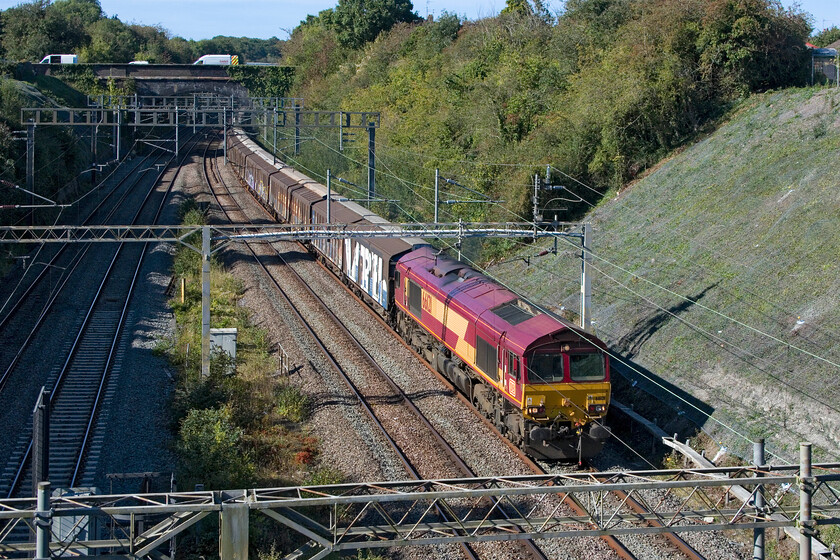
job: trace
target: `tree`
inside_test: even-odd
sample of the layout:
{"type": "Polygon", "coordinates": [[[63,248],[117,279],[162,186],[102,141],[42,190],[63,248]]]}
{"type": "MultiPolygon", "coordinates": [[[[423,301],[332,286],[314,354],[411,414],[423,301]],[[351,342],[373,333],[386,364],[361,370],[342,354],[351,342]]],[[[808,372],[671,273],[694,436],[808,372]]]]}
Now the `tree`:
{"type": "Polygon", "coordinates": [[[326,10],[320,13],[319,17],[327,26],[332,28],[336,31],[339,42],[344,46],[357,49],[366,43],[374,40],[381,32],[389,30],[397,23],[403,22],[410,23],[417,22],[422,19],[413,11],[413,6],[410,0],[339,0],[338,4],[334,10],[326,10]]]}
{"type": "Polygon", "coordinates": [[[530,6],[527,0],[506,0],[506,7],[500,12],[504,14],[512,13],[522,15],[531,15],[532,11],[530,6]]]}
{"type": "Polygon", "coordinates": [[[138,60],[145,60],[152,63],[170,63],[174,61],[168,47],[170,41],[165,31],[159,27],[139,25],[131,25],[130,27],[137,38],[139,43],[139,50],[134,54],[133,59],[138,60]]]}
{"type": "Polygon", "coordinates": [[[45,54],[49,54],[50,43],[47,31],[46,14],[48,4],[47,0],[36,0],[35,2],[23,4],[6,10],[2,12],[3,33],[2,44],[8,58],[21,61],[40,61],[45,54]]]}
{"type": "Polygon", "coordinates": [[[532,0],[533,6],[529,0],[506,0],[506,7],[502,9],[501,14],[515,14],[521,16],[525,16],[536,17],[545,23],[550,23],[552,20],[552,16],[541,0],[532,0]]]}
{"type": "Polygon", "coordinates": [[[245,487],[252,483],[254,467],[250,460],[241,452],[239,447],[243,432],[233,424],[230,408],[223,407],[218,409],[190,410],[180,427],[178,445],[181,457],[190,459],[183,462],[181,478],[190,483],[203,483],[210,489],[236,488],[245,487]]]}
{"type": "Polygon", "coordinates": [[[140,45],[137,37],[132,30],[116,18],[108,18],[97,21],[89,27],[91,39],[89,46],[82,49],[82,58],[87,62],[110,63],[126,63],[132,60],[140,45]]]}
{"type": "Polygon", "coordinates": [[[809,42],[810,42],[818,47],[824,47],[837,41],[840,40],[840,28],[836,26],[832,26],[823,30],[817,34],[810,37],[809,42]]]}
{"type": "Polygon", "coordinates": [[[701,68],[707,80],[731,91],[745,93],[758,90],[806,84],[807,79],[807,53],[804,43],[810,29],[805,15],[796,9],[785,10],[777,0],[717,0],[708,6],[702,32],[698,41],[702,53],[700,58],[701,68]]]}
{"type": "Polygon", "coordinates": [[[630,0],[568,0],[565,5],[565,11],[560,21],[565,25],[579,28],[595,47],[599,48],[612,44],[617,30],[630,19],[632,13],[630,0]]]}
{"type": "Polygon", "coordinates": [[[8,9],[2,13],[3,32],[2,43],[8,57],[19,60],[40,60],[44,55],[52,53],[74,53],[79,51],[90,43],[88,28],[102,19],[102,11],[98,0],[58,0],[52,4],[45,0],[37,0],[8,9]]]}
{"type": "Polygon", "coordinates": [[[59,53],[76,53],[91,42],[87,28],[103,18],[103,14],[98,0],[59,0],[47,7],[45,19],[47,34],[51,43],[50,52],[59,53]]]}
{"type": "Polygon", "coordinates": [[[99,0],[57,0],[50,6],[49,11],[54,12],[61,15],[69,24],[80,28],[84,28],[98,21],[104,17],[99,0]]]}

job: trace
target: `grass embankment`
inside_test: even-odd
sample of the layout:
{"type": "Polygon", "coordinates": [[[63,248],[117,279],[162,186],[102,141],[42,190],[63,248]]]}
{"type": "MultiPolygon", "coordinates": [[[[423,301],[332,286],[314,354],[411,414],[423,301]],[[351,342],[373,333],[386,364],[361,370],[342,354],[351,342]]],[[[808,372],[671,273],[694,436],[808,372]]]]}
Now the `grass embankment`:
{"type": "MultiPolygon", "coordinates": [[[[195,251],[181,246],[175,255],[173,269],[175,279],[186,278],[186,290],[183,303],[179,289],[171,302],[177,324],[175,336],[161,346],[179,372],[173,400],[171,422],[175,435],[179,489],[190,490],[197,484],[204,484],[205,489],[224,489],[340,482],[340,474],[329,468],[318,466],[318,440],[307,434],[305,423],[309,410],[309,400],[276,371],[278,362],[265,331],[251,325],[247,309],[236,305],[243,292],[240,283],[216,261],[211,262],[211,315],[213,328],[234,327],[238,329],[237,354],[234,369],[226,353],[213,353],[209,377],[201,376],[201,257],[195,251]]],[[[252,545],[256,551],[290,550],[294,539],[262,515],[252,519],[252,545]]],[[[197,531],[195,543],[183,543],[186,549],[197,554],[217,554],[217,531],[208,527],[207,531],[197,531]]],[[[189,201],[182,209],[184,224],[203,224],[205,216],[189,201]]],[[[188,241],[194,246],[200,246],[200,233],[188,241]]]]}
{"type": "MultiPolygon", "coordinates": [[[[835,294],[840,286],[840,236],[837,156],[840,151],[840,91],[819,88],[786,90],[754,96],[743,102],[713,134],[665,160],[645,178],[606,198],[589,217],[595,227],[593,297],[596,333],[651,376],[689,392],[711,411],[711,418],[684,402],[678,407],[734,453],[751,458],[750,441],[764,436],[777,460],[795,460],[798,442],[810,439],[815,445],[815,459],[836,459],[840,454],[840,410],[832,396],[840,387],[840,347],[837,343],[840,308],[835,294]]],[[[578,309],[579,267],[571,247],[561,244],[561,255],[498,267],[494,271],[522,291],[554,308],[578,309]]],[[[658,388],[661,398],[675,398],[658,388]]]]}
{"type": "MultiPolygon", "coordinates": [[[[634,401],[636,410],[657,421],[666,432],[686,434],[686,418],[706,434],[694,440],[709,445],[713,456],[722,445],[729,449],[720,462],[738,463],[752,458],[751,442],[765,437],[770,462],[797,462],[799,441],[814,442],[814,461],[836,461],[840,455],[840,407],[835,396],[840,388],[840,303],[836,296],[840,283],[840,181],[837,158],[840,153],[840,93],[835,89],[807,88],[765,93],[744,100],[710,136],[664,160],[644,178],[606,197],[588,217],[594,227],[593,315],[595,331],[636,370],[614,378],[618,398],[634,401]],[[682,402],[675,397],[681,390],[690,395],[682,402]]],[[[574,245],[561,243],[560,255],[503,264],[492,271],[516,288],[553,309],[578,309],[579,261],[574,245]]],[[[838,543],[837,526],[821,529],[823,540],[838,543]]],[[[528,246],[520,255],[535,254],[540,249],[528,246]]],[[[774,558],[785,557],[781,548],[774,558]]]]}

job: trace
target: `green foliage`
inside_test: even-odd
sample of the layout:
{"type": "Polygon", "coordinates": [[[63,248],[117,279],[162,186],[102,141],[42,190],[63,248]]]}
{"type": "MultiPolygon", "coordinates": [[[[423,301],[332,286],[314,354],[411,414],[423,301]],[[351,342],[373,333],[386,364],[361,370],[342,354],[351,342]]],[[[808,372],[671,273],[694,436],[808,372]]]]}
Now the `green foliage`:
{"type": "Polygon", "coordinates": [[[323,465],[308,474],[304,482],[304,486],[318,486],[340,484],[346,482],[346,477],[339,471],[327,465],[323,465]]]}
{"type": "Polygon", "coordinates": [[[169,38],[168,32],[158,26],[130,25],[131,30],[135,34],[140,45],[134,56],[134,60],[145,60],[151,63],[175,63],[186,64],[190,63],[196,58],[195,54],[194,43],[178,37],[169,38]]]}
{"type": "Polygon", "coordinates": [[[201,410],[220,407],[226,405],[237,388],[236,380],[230,379],[223,367],[226,363],[220,364],[218,355],[211,356],[211,372],[207,377],[200,377],[200,344],[196,344],[194,362],[197,367],[187,370],[182,377],[181,383],[175,392],[172,408],[172,418],[175,423],[181,422],[192,410],[201,410]]]}
{"type": "Polygon", "coordinates": [[[295,29],[284,47],[284,57],[287,63],[297,68],[294,74],[295,84],[295,89],[305,88],[308,93],[306,103],[310,106],[318,107],[325,96],[324,87],[324,79],[335,72],[346,58],[349,51],[340,45],[334,31],[322,25],[319,19],[313,18],[295,29]]]}
{"type": "Polygon", "coordinates": [[[836,26],[832,26],[823,30],[819,33],[810,37],[809,42],[819,47],[825,47],[839,40],[840,40],[840,27],[836,26]]]}
{"type": "Polygon", "coordinates": [[[51,4],[51,10],[56,12],[63,19],[67,22],[67,25],[77,28],[82,28],[95,23],[104,17],[99,0],[57,0],[51,4]]]}
{"type": "Polygon", "coordinates": [[[421,20],[413,10],[413,6],[410,0],[340,0],[335,9],[323,11],[318,15],[324,25],[335,30],[340,44],[350,48],[358,48],[369,42],[373,41],[381,33],[389,30],[396,24],[402,22],[410,23],[421,20]]]}
{"type": "Polygon", "coordinates": [[[503,14],[508,14],[531,15],[531,8],[527,1],[528,0],[506,0],[506,7],[500,12],[503,14]]]}
{"type": "Polygon", "coordinates": [[[92,23],[87,29],[89,36],[89,44],[82,49],[80,55],[85,62],[111,63],[126,63],[134,60],[135,54],[140,48],[139,39],[132,29],[115,18],[107,18],[92,23]]]}
{"type": "MultiPolygon", "coordinates": [[[[64,82],[77,90],[85,92],[89,94],[100,93],[104,93],[104,89],[91,68],[74,65],[64,65],[51,74],[51,78],[64,82]]],[[[46,83],[40,80],[39,84],[46,83]]]]}
{"type": "Polygon", "coordinates": [[[294,68],[277,66],[255,66],[234,65],[226,67],[227,72],[231,79],[244,85],[252,97],[282,97],[286,96],[291,86],[294,74],[294,68]]]}
{"type": "Polygon", "coordinates": [[[587,43],[587,48],[606,48],[612,43],[615,34],[632,16],[631,2],[627,0],[568,0],[565,4],[565,11],[559,25],[569,27],[575,35],[581,35],[587,43]]]}
{"type": "Polygon", "coordinates": [[[3,11],[0,17],[2,24],[2,39],[0,39],[6,57],[13,60],[24,61],[40,60],[44,55],[50,52],[51,44],[46,22],[46,12],[49,2],[45,0],[39,0],[34,2],[21,4],[3,11]]]}
{"type": "MultiPolygon", "coordinates": [[[[397,25],[356,50],[345,46],[329,12],[310,18],[295,30],[284,52],[296,69],[292,95],[306,98],[309,107],[380,111],[384,118],[376,136],[378,165],[377,190],[401,203],[379,210],[398,219],[431,219],[434,170],[494,199],[505,200],[505,206],[472,204],[448,205],[440,210],[445,220],[530,218],[532,173],[543,172],[546,162],[596,189],[570,184],[562,220],[575,220],[611,188],[615,190],[638,177],[668,153],[701,134],[740,97],[754,91],[802,84],[809,64],[802,58],[807,27],[802,13],[783,9],[773,0],[662,0],[570,0],[557,22],[540,16],[536,4],[515,2],[499,16],[463,24],[448,13],[436,21],[397,25]]],[[[366,147],[358,136],[344,143],[344,152],[338,156],[336,136],[318,132],[319,143],[308,143],[294,160],[314,173],[324,175],[327,168],[358,184],[365,184],[366,147]]],[[[467,193],[447,185],[444,198],[462,198],[467,193]]]]}
{"type": "Polygon", "coordinates": [[[240,442],[244,433],[232,423],[230,410],[226,407],[215,409],[191,410],[180,425],[177,448],[181,458],[179,479],[189,487],[196,483],[203,483],[207,489],[243,488],[252,485],[255,469],[251,459],[240,450],[240,442]]]}
{"type": "Polygon", "coordinates": [[[282,419],[298,423],[304,421],[308,415],[310,410],[311,404],[307,396],[302,393],[298,388],[292,385],[286,383],[278,386],[276,390],[277,398],[276,396],[277,404],[275,410],[276,415],[282,419]]]}
{"type": "Polygon", "coordinates": [[[805,85],[808,76],[807,53],[804,43],[810,29],[804,14],[794,9],[786,10],[776,0],[716,0],[707,8],[703,29],[699,36],[701,73],[706,81],[719,85],[726,92],[743,93],[795,85],[805,85]]]}

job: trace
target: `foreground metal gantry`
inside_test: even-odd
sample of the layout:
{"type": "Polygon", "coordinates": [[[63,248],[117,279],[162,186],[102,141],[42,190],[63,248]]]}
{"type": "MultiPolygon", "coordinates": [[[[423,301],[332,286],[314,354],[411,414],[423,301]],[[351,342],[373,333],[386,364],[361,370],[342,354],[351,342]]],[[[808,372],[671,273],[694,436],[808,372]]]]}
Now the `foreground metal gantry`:
{"type": "Polygon", "coordinates": [[[39,510],[35,499],[0,500],[0,556],[16,556],[36,551],[36,543],[9,541],[15,525],[24,524],[34,531],[40,525],[42,536],[51,535],[41,546],[55,556],[102,553],[127,557],[164,557],[163,544],[211,513],[219,516],[220,546],[222,560],[248,557],[249,512],[260,512],[299,534],[300,548],[288,557],[322,558],[332,552],[431,544],[592,536],[711,531],[797,526],[807,535],[817,526],[840,523],[840,463],[763,468],[741,467],[705,469],[574,474],[392,482],[227,491],[73,497],[55,497],[39,510]],[[60,539],[55,528],[61,519],[71,519],[77,528],[96,517],[104,534],[77,541],[72,530],[60,539]],[[635,513],[609,493],[619,489],[648,507],[649,514],[635,513]],[[734,485],[746,488],[754,498],[746,504],[731,506],[726,494],[734,485]],[[565,513],[564,504],[573,501],[585,509],[587,515],[575,516],[565,513]],[[765,505],[756,510],[754,497],[761,493],[765,505]],[[657,520],[661,526],[647,526],[646,520],[657,520]],[[443,519],[437,510],[446,511],[449,521],[443,519]],[[801,509],[806,502],[811,504],[807,512],[801,509]],[[147,530],[139,529],[141,518],[147,530]]]}

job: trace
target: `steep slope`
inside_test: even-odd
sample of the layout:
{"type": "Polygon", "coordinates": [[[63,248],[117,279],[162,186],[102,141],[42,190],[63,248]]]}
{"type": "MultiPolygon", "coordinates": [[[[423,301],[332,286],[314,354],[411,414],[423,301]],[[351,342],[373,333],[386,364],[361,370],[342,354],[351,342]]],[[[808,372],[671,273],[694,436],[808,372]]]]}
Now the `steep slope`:
{"type": "MultiPolygon", "coordinates": [[[[712,410],[708,417],[691,404],[679,403],[678,408],[696,419],[703,429],[743,456],[751,457],[749,441],[766,436],[769,450],[783,460],[793,460],[798,441],[811,440],[821,458],[840,458],[840,299],[840,116],[840,92],[836,89],[795,89],[755,96],[746,101],[714,134],[666,160],[648,176],[603,202],[589,217],[594,227],[594,261],[593,300],[595,329],[631,366],[630,378],[639,381],[647,377],[689,392],[712,410]]],[[[561,244],[559,255],[495,266],[492,272],[553,309],[578,309],[579,267],[572,244],[561,244]]]]}

